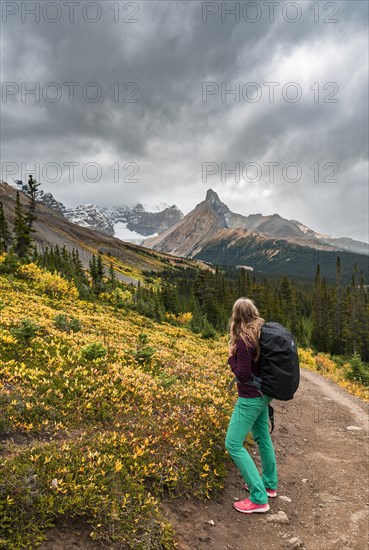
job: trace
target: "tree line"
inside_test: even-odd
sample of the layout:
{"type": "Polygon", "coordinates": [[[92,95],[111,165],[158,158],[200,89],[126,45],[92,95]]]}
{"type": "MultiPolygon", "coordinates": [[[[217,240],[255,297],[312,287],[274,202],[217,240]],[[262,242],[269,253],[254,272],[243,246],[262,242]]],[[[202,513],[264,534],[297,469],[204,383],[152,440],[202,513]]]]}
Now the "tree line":
{"type": "Polygon", "coordinates": [[[227,331],[232,306],[235,300],[241,296],[248,297],[254,300],[262,317],[267,321],[272,320],[280,323],[290,329],[300,347],[308,347],[335,355],[351,355],[357,353],[365,361],[369,361],[369,317],[368,286],[365,282],[363,272],[355,265],[353,270],[351,283],[344,285],[341,280],[341,258],[337,256],[335,282],[327,282],[325,277],[321,275],[319,263],[316,267],[315,281],[293,280],[287,276],[273,278],[250,273],[244,269],[227,268],[223,269],[216,267],[214,273],[210,271],[185,269],[181,271],[167,270],[159,274],[152,272],[146,272],[148,279],[160,276],[162,281],[161,287],[154,297],[154,291],[146,291],[145,302],[155,304],[155,310],[162,310],[176,314],[187,311],[192,311],[191,329],[199,332],[212,330],[221,333],[227,331]]]}

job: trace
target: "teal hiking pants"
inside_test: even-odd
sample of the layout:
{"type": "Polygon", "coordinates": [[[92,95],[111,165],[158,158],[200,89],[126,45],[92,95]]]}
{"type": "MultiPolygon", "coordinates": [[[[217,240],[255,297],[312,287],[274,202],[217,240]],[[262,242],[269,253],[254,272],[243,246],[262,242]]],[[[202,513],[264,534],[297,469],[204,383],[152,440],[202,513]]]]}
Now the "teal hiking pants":
{"type": "Polygon", "coordinates": [[[264,504],[268,502],[268,496],[265,489],[267,488],[276,490],[278,481],[277,470],[274,448],[269,432],[268,409],[268,405],[272,400],[271,396],[264,395],[261,397],[249,398],[239,397],[236,402],[228,427],[225,442],[225,446],[232,459],[242,475],[250,490],[250,500],[257,504],[264,504]],[[262,477],[259,472],[249,453],[243,445],[246,435],[251,431],[254,439],[258,446],[262,464],[262,477]]]}

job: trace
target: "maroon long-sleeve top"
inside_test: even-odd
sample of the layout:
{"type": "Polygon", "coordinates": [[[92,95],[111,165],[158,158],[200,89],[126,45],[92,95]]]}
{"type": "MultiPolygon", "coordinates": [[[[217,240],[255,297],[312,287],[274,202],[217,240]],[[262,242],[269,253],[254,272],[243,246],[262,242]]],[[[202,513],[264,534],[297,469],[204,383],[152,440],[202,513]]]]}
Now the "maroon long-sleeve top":
{"type": "Polygon", "coordinates": [[[256,397],[260,397],[260,394],[255,387],[247,383],[251,374],[257,376],[261,376],[260,365],[260,361],[255,362],[256,351],[256,347],[247,346],[242,338],[238,337],[236,341],[236,354],[228,358],[228,362],[233,372],[240,383],[237,383],[239,397],[246,397],[251,398],[256,397]]]}

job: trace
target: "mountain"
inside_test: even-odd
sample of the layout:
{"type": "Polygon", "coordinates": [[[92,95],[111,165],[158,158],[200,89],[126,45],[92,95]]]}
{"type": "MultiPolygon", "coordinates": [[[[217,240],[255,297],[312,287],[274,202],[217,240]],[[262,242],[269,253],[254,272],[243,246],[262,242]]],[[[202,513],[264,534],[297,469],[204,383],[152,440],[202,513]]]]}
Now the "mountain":
{"type": "Polygon", "coordinates": [[[101,207],[95,204],[88,204],[80,205],[74,208],[67,208],[61,203],[56,200],[51,193],[45,193],[41,191],[39,197],[39,202],[53,209],[74,223],[87,228],[95,229],[108,235],[116,237],[126,241],[133,242],[140,245],[146,237],[150,236],[157,235],[169,228],[183,218],[183,213],[174,205],[170,206],[164,203],[153,205],[138,203],[135,207],[123,206],[119,206],[112,208],[101,207]]]}
{"type": "Polygon", "coordinates": [[[63,216],[65,216],[67,211],[66,207],[60,202],[56,200],[52,194],[50,193],[46,193],[42,190],[39,191],[39,196],[38,200],[48,207],[51,208],[58,213],[63,216]]]}
{"type": "Polygon", "coordinates": [[[74,208],[68,208],[65,212],[65,217],[74,223],[82,227],[90,228],[104,233],[111,236],[115,235],[114,224],[106,209],[100,207],[94,204],[86,204],[84,205],[80,205],[74,208]]]}
{"type": "Polygon", "coordinates": [[[66,209],[65,216],[71,221],[85,227],[89,227],[103,232],[109,235],[140,244],[146,237],[159,234],[173,225],[183,218],[183,213],[174,205],[170,206],[162,204],[150,208],[156,209],[156,211],[146,211],[145,206],[139,203],[132,208],[125,206],[116,207],[111,209],[92,204],[81,205],[74,208],[66,209]]]}
{"type": "Polygon", "coordinates": [[[285,273],[301,276],[313,276],[317,263],[324,264],[327,276],[334,276],[336,258],[338,254],[345,259],[346,276],[356,262],[367,273],[368,267],[369,244],[347,238],[336,238],[329,235],[316,232],[296,220],[287,220],[276,214],[265,216],[259,213],[246,216],[231,211],[213,190],[209,189],[204,200],[178,222],[158,236],[145,239],[144,245],[155,250],[191,258],[200,258],[213,264],[245,266],[259,271],[278,274],[285,273]]]}
{"type": "MultiPolygon", "coordinates": [[[[117,275],[120,280],[137,283],[133,276],[126,274],[140,270],[146,270],[161,271],[170,264],[185,267],[192,267],[209,268],[201,261],[181,258],[177,258],[130,243],[124,242],[101,231],[96,230],[73,223],[58,211],[42,203],[37,204],[37,220],[34,227],[36,231],[33,236],[35,242],[39,250],[43,250],[47,246],[53,245],[64,246],[70,253],[74,247],[78,251],[83,264],[86,268],[93,254],[100,252],[106,256],[105,261],[108,262],[111,258],[115,263],[114,267],[117,271],[117,275]]],[[[15,199],[17,190],[5,182],[0,182],[0,200],[3,204],[5,216],[13,226],[15,199]]],[[[21,203],[24,205],[28,204],[28,197],[20,190],[21,203]]]]}

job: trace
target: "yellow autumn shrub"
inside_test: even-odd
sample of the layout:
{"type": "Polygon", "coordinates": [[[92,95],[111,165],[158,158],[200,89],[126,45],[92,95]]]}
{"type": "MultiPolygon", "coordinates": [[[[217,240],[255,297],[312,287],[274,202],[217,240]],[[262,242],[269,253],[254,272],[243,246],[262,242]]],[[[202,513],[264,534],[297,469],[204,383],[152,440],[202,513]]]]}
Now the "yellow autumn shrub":
{"type": "Polygon", "coordinates": [[[19,277],[26,279],[35,281],[37,288],[43,293],[52,297],[60,298],[67,296],[73,299],[78,298],[79,294],[74,282],[67,280],[56,272],[52,273],[49,271],[42,269],[34,263],[20,265],[17,272],[19,277]]]}
{"type": "Polygon", "coordinates": [[[177,323],[181,325],[185,325],[189,324],[192,318],[192,312],[187,312],[176,314],[168,312],[166,312],[165,317],[168,321],[172,320],[177,322],[177,323]]]}
{"type": "Polygon", "coordinates": [[[366,401],[369,401],[369,389],[361,384],[347,380],[345,375],[350,366],[349,362],[344,363],[342,367],[339,369],[333,358],[327,353],[314,353],[314,351],[310,349],[300,349],[299,347],[298,351],[301,367],[317,372],[322,375],[329,378],[350,393],[366,401]]]}
{"type": "Polygon", "coordinates": [[[117,288],[109,292],[105,292],[100,294],[100,299],[108,302],[116,306],[124,307],[128,307],[133,304],[133,300],[132,293],[128,290],[124,290],[120,288],[117,288]]]}

